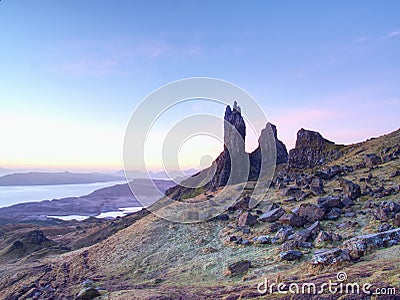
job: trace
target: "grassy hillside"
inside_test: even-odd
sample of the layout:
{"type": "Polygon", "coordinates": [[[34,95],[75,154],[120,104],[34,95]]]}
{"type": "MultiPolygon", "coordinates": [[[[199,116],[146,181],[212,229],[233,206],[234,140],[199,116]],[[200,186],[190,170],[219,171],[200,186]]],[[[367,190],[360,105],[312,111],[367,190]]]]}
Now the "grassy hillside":
{"type": "MultiPolygon", "coordinates": [[[[399,202],[400,175],[400,161],[396,156],[400,143],[400,130],[393,133],[361,143],[342,147],[343,156],[318,170],[304,170],[299,180],[288,179],[284,188],[277,185],[253,195],[251,190],[245,190],[253,199],[262,200],[255,208],[226,211],[229,220],[213,220],[191,224],[176,223],[162,219],[153,214],[142,213],[132,225],[91,246],[62,254],[56,254],[29,261],[16,261],[2,266],[0,270],[2,299],[39,293],[41,299],[62,299],[76,296],[82,289],[82,283],[89,279],[101,294],[100,299],[249,299],[261,296],[256,286],[266,278],[273,282],[294,283],[314,282],[320,285],[328,280],[335,280],[338,270],[346,272],[349,282],[370,283],[375,287],[395,287],[400,295],[400,245],[393,245],[369,250],[360,258],[328,265],[314,266],[310,261],[318,249],[342,247],[343,242],[360,235],[382,231],[380,227],[397,228],[396,218],[390,215],[386,221],[376,219],[375,213],[382,203],[399,202]],[[307,239],[311,247],[294,247],[304,255],[299,260],[287,261],[280,258],[284,242],[261,244],[253,240],[261,236],[275,237],[274,222],[257,221],[255,225],[238,226],[239,218],[246,211],[257,217],[269,210],[272,203],[279,204],[286,214],[307,203],[316,204],[319,198],[329,196],[339,196],[343,198],[344,189],[341,184],[343,178],[361,186],[361,195],[354,200],[354,205],[342,209],[338,218],[322,218],[319,223],[319,232],[341,235],[341,240],[317,242],[315,237],[307,239]],[[293,200],[289,193],[290,187],[299,187],[295,182],[335,165],[343,166],[343,170],[332,178],[323,180],[324,195],[316,195],[310,192],[306,198],[293,200]],[[242,261],[251,261],[250,269],[235,275],[227,270],[230,265],[242,261]],[[382,160],[371,168],[365,164],[365,154],[377,154],[382,160]],[[232,236],[247,240],[249,244],[233,242],[232,236]]],[[[338,299],[338,295],[333,296],[325,291],[324,295],[298,295],[293,299],[338,299]]],[[[262,296],[273,299],[291,299],[292,295],[273,294],[262,296]]],[[[307,222],[304,226],[294,227],[292,232],[299,233],[313,222],[307,222]]],[[[276,170],[276,177],[283,176],[286,170],[282,166],[276,170]]],[[[307,193],[308,188],[300,186],[300,191],[307,193]]],[[[351,299],[349,295],[341,295],[343,299],[351,299]]],[[[217,195],[217,191],[206,195],[217,195]]],[[[386,299],[378,296],[374,299],[386,299]]],[[[223,196],[229,197],[229,192],[223,196]]]]}

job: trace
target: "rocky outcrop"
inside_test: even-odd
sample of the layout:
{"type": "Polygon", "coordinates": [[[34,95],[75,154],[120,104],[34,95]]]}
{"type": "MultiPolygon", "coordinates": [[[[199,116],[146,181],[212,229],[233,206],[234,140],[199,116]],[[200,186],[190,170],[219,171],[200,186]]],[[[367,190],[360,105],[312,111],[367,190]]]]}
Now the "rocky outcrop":
{"type": "Polygon", "coordinates": [[[322,249],[316,250],[312,258],[311,259],[311,264],[315,266],[320,265],[330,265],[339,264],[351,260],[350,257],[349,250],[345,249],[336,248],[332,249],[322,249]]]}
{"type": "Polygon", "coordinates": [[[247,171],[246,164],[246,159],[248,165],[248,155],[245,151],[245,146],[246,126],[239,107],[238,108],[236,101],[235,102],[232,110],[229,105],[226,107],[224,119],[224,150],[216,160],[214,163],[215,165],[215,174],[209,184],[209,189],[214,191],[221,186],[224,186],[228,183],[233,184],[245,181],[248,177],[248,173],[242,173],[247,171]],[[231,173],[231,168],[233,172],[231,173]]]}
{"type": "Polygon", "coordinates": [[[283,142],[278,139],[277,134],[277,130],[276,126],[268,122],[266,126],[262,131],[259,140],[258,139],[259,144],[258,148],[250,154],[250,162],[251,168],[249,176],[249,180],[256,180],[260,173],[261,164],[262,160],[261,149],[261,145],[266,145],[268,138],[268,130],[272,130],[273,135],[275,140],[276,152],[276,165],[287,163],[288,159],[288,153],[286,147],[283,142]]]}
{"type": "Polygon", "coordinates": [[[347,261],[356,260],[365,255],[371,250],[398,245],[400,242],[400,228],[396,228],[388,231],[377,233],[358,236],[345,241],[341,248],[327,249],[316,250],[311,260],[311,264],[315,266],[318,265],[331,265],[341,263],[347,261]]]}
{"type": "Polygon", "coordinates": [[[290,150],[288,160],[288,169],[304,169],[313,168],[324,164],[327,162],[332,161],[340,157],[343,154],[337,149],[341,146],[336,145],[332,142],[322,137],[320,133],[313,131],[302,129],[297,133],[296,145],[294,149],[290,150]]]}
{"type": "Polygon", "coordinates": [[[369,250],[384,247],[386,247],[399,244],[400,238],[400,227],[395,229],[391,230],[374,234],[369,234],[355,237],[351,239],[344,242],[343,246],[349,250],[352,258],[356,259],[366,254],[369,250]]]}
{"type": "Polygon", "coordinates": [[[286,147],[277,137],[277,130],[275,125],[268,123],[265,128],[261,131],[258,148],[249,154],[245,152],[245,148],[246,126],[239,107],[235,101],[232,110],[229,104],[226,108],[224,118],[224,148],[222,152],[213,163],[211,167],[204,170],[181,182],[182,184],[171,188],[166,191],[166,195],[174,199],[182,199],[189,194],[191,195],[196,193],[196,188],[203,186],[203,190],[207,190],[216,191],[219,187],[242,182],[249,180],[257,180],[260,174],[263,161],[271,159],[270,157],[265,157],[262,153],[261,149],[271,147],[270,133],[272,132],[276,148],[276,164],[286,163],[288,159],[288,155],[286,147]]]}

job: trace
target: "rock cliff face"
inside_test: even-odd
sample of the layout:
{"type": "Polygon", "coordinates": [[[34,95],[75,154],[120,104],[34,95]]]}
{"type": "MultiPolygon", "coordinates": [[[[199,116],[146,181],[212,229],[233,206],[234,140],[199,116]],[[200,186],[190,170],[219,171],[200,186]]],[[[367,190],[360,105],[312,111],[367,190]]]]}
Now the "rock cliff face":
{"type": "Polygon", "coordinates": [[[334,143],[322,137],[318,132],[302,129],[297,132],[296,144],[294,149],[290,150],[289,154],[288,163],[288,169],[304,169],[313,168],[324,164],[327,162],[335,160],[343,154],[339,150],[342,146],[334,143]]]}
{"type": "Polygon", "coordinates": [[[260,172],[261,162],[262,157],[261,156],[261,145],[267,141],[267,131],[269,126],[273,133],[275,139],[276,149],[276,165],[287,163],[288,159],[288,153],[286,147],[283,142],[278,139],[277,134],[277,130],[276,126],[268,122],[266,126],[262,131],[259,140],[259,145],[257,149],[253,151],[250,155],[250,163],[251,167],[249,177],[250,180],[257,180],[260,172]]]}
{"type": "Polygon", "coordinates": [[[288,154],[285,146],[277,137],[277,130],[275,125],[268,123],[265,128],[261,131],[258,148],[250,154],[245,152],[245,148],[246,126],[239,107],[235,101],[232,110],[229,105],[226,107],[224,119],[224,147],[223,151],[212,164],[210,168],[204,170],[183,181],[180,185],[173,187],[166,191],[166,195],[176,199],[181,198],[195,190],[194,188],[188,188],[184,186],[199,186],[203,182],[203,189],[213,191],[217,190],[221,186],[243,182],[249,180],[256,180],[260,173],[261,161],[262,157],[261,152],[261,145],[267,143],[267,136],[268,130],[272,130],[275,139],[276,149],[276,164],[286,163],[288,159],[288,154]],[[204,184],[204,182],[207,178],[211,178],[208,183],[204,184]]]}
{"type": "Polygon", "coordinates": [[[215,174],[209,184],[209,188],[212,190],[216,190],[219,186],[225,186],[228,182],[233,184],[247,180],[247,174],[242,173],[246,170],[246,160],[248,162],[248,155],[245,151],[245,144],[246,128],[244,120],[241,114],[240,108],[235,101],[232,111],[229,105],[226,107],[224,119],[224,150],[214,162],[215,170],[215,174]],[[233,177],[231,174],[231,170],[236,171],[232,173],[233,177]]]}

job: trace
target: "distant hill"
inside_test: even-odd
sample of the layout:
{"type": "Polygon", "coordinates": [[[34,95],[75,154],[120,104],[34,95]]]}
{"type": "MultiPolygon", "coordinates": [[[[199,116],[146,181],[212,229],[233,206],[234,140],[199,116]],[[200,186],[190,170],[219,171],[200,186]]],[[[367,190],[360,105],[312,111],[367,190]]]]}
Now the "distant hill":
{"type": "Polygon", "coordinates": [[[41,185],[48,185],[71,184],[79,184],[99,182],[105,182],[110,181],[123,180],[125,177],[118,175],[114,175],[99,173],[74,173],[66,171],[64,172],[38,172],[18,173],[8,174],[0,177],[0,186],[18,186],[41,185]]]}
{"type": "Polygon", "coordinates": [[[128,171],[120,170],[115,173],[114,174],[118,176],[125,176],[125,172],[128,176],[130,181],[131,180],[137,178],[149,178],[147,177],[149,176],[153,179],[171,179],[175,181],[180,181],[185,179],[193,175],[199,171],[197,170],[192,168],[190,169],[181,171],[175,170],[170,171],[168,174],[166,172],[162,171],[155,172],[151,171],[149,171],[149,175],[145,172],[147,171],[133,170],[128,171]],[[187,176],[182,176],[182,172],[186,175],[187,176]]]}
{"type": "Polygon", "coordinates": [[[14,172],[13,171],[13,170],[5,168],[0,167],[0,176],[14,172]]]}
{"type": "Polygon", "coordinates": [[[47,215],[56,216],[77,215],[96,216],[102,213],[113,211],[117,211],[121,208],[130,207],[141,207],[142,203],[137,200],[135,196],[140,196],[140,200],[144,199],[148,202],[152,203],[156,201],[160,198],[160,194],[149,188],[154,183],[162,194],[169,188],[176,184],[172,181],[164,180],[155,180],[135,179],[132,185],[135,189],[135,195],[133,195],[127,183],[123,184],[118,184],[96,190],[90,194],[78,197],[69,197],[60,199],[48,200],[37,202],[29,202],[16,204],[8,207],[4,207],[0,208],[0,224],[4,224],[16,222],[39,221],[48,221],[47,215]]]}

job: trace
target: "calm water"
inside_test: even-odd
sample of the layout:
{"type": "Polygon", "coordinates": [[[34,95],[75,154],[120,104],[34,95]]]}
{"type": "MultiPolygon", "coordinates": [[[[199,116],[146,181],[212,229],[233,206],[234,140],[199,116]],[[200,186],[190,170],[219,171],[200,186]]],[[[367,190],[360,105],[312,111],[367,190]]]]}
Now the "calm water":
{"type": "MultiPolygon", "coordinates": [[[[122,208],[121,207],[119,211],[114,211],[102,213],[96,216],[96,218],[115,218],[119,216],[121,217],[127,214],[134,212],[140,211],[143,207],[128,207],[126,208],[122,208]]],[[[76,220],[81,221],[86,219],[90,217],[89,216],[75,215],[68,215],[66,216],[46,216],[49,218],[54,218],[64,220],[66,221],[71,220],[76,220]]]]}
{"type": "Polygon", "coordinates": [[[55,185],[26,186],[0,186],[0,207],[8,206],[19,203],[30,202],[35,202],[45,200],[59,199],[59,198],[83,196],[101,188],[118,184],[124,183],[127,181],[111,181],[109,182],[104,182],[84,184],[55,185]]]}

